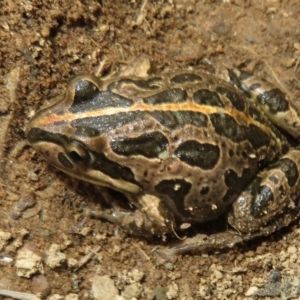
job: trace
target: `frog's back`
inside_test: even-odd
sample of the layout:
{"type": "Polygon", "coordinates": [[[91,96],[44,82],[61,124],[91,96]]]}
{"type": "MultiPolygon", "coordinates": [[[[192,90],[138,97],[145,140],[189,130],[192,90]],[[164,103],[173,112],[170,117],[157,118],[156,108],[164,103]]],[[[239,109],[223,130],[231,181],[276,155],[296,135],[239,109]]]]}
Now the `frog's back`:
{"type": "MultiPolygon", "coordinates": [[[[228,207],[262,166],[266,165],[286,151],[286,142],[278,130],[271,125],[260,110],[235,88],[213,76],[184,71],[163,74],[145,79],[129,77],[124,77],[106,81],[88,75],[75,78],[69,86],[65,100],[51,107],[51,118],[56,121],[43,128],[63,136],[68,140],[74,140],[83,144],[92,152],[96,162],[93,166],[93,171],[102,173],[111,179],[106,185],[127,193],[142,191],[155,195],[162,199],[181,220],[202,222],[216,218],[228,207]]],[[[98,183],[96,179],[90,182],[98,183]]]]}

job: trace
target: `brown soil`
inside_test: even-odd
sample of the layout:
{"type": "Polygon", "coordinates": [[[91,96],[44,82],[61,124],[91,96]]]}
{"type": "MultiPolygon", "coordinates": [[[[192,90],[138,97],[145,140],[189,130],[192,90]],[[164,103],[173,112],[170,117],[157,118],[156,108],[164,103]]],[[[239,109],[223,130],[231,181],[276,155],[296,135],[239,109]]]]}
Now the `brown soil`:
{"type": "Polygon", "coordinates": [[[245,299],[245,294],[251,286],[262,290],[261,296],[267,295],[265,288],[279,298],[279,281],[274,280],[275,275],[281,274],[281,294],[292,285],[296,293],[300,288],[295,279],[291,284],[291,278],[300,278],[300,232],[298,222],[266,238],[260,238],[235,247],[231,249],[184,255],[173,261],[158,257],[153,250],[159,243],[129,236],[113,224],[87,217],[83,213],[85,209],[99,208],[95,191],[90,185],[79,183],[51,167],[27,145],[24,130],[29,119],[42,105],[63,92],[69,78],[80,73],[97,73],[101,64],[105,61],[102,72],[106,75],[120,70],[142,57],[150,58],[154,72],[169,69],[203,65],[242,67],[281,86],[294,97],[296,105],[300,95],[299,69],[300,45],[300,9],[299,0],[271,0],[267,1],[233,0],[197,0],[144,1],[144,7],[140,0],[126,1],[88,0],[54,1],[22,1],[2,0],[0,14],[0,70],[1,74],[0,113],[0,201],[1,208],[0,233],[0,288],[39,295],[44,299],[92,299],[91,286],[97,276],[107,275],[124,299],[176,299],[245,299]],[[96,250],[95,254],[80,267],[83,257],[96,250]],[[31,266],[23,267],[21,256],[26,263],[33,261],[31,266]],[[128,296],[130,288],[141,291],[128,296]],[[66,298],[54,298],[55,293],[66,298]]]}

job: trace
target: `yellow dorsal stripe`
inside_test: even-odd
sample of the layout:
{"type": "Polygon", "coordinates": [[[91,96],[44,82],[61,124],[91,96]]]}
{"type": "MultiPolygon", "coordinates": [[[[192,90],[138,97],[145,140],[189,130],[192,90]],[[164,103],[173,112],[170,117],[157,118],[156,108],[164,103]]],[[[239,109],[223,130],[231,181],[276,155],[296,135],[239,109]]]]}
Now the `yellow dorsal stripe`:
{"type": "Polygon", "coordinates": [[[147,112],[162,111],[170,111],[174,112],[181,111],[190,111],[202,113],[205,115],[208,115],[216,113],[222,114],[226,114],[231,116],[235,119],[239,120],[247,124],[251,124],[255,125],[259,127],[266,132],[270,132],[271,131],[268,125],[267,126],[259,122],[248,116],[243,112],[237,111],[236,109],[229,107],[225,108],[213,106],[205,105],[199,105],[195,103],[165,103],[153,105],[149,104],[139,103],[133,105],[129,107],[110,107],[96,110],[77,113],[67,113],[60,115],[53,113],[45,118],[40,122],[44,125],[50,124],[56,122],[70,122],[77,119],[90,118],[102,116],[114,115],[120,113],[134,112],[143,111],[147,112]]]}

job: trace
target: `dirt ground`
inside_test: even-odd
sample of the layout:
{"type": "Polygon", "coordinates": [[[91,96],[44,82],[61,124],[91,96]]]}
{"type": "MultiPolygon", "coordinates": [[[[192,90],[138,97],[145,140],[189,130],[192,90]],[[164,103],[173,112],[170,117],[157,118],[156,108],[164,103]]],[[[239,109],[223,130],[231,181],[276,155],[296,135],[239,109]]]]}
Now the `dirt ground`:
{"type": "Polygon", "coordinates": [[[241,67],[282,87],[294,97],[296,105],[300,98],[300,5],[299,0],[222,0],[209,1],[183,0],[132,1],[84,0],[23,1],[1,0],[0,5],[0,70],[1,74],[0,113],[0,197],[1,201],[0,238],[0,295],[6,295],[2,289],[33,294],[23,295],[0,296],[0,299],[159,299],[244,299],[256,293],[256,299],[292,299],[300,299],[300,237],[299,220],[268,237],[262,237],[229,249],[209,251],[183,255],[174,260],[157,256],[155,251],[159,244],[157,240],[147,240],[129,236],[120,228],[113,224],[86,216],[83,210],[98,208],[97,193],[92,186],[71,178],[52,167],[27,144],[24,131],[28,121],[40,107],[64,92],[68,80],[77,73],[98,73],[100,69],[104,75],[120,71],[142,57],[150,59],[153,72],[176,68],[220,66],[241,67]]]}

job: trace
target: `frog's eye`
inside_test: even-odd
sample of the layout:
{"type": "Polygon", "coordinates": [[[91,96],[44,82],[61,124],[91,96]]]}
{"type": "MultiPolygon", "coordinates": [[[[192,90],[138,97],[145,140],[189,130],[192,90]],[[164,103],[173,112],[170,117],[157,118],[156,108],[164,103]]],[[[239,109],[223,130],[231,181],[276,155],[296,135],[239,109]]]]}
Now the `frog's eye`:
{"type": "Polygon", "coordinates": [[[65,147],[66,153],[72,161],[76,164],[86,165],[90,165],[93,164],[95,156],[88,150],[88,148],[81,143],[77,141],[72,141],[65,145],[65,147]]]}
{"type": "Polygon", "coordinates": [[[73,103],[74,105],[78,105],[87,102],[85,101],[90,101],[96,97],[98,97],[97,96],[99,92],[97,86],[92,82],[88,80],[85,80],[81,79],[76,83],[75,88],[74,102],[73,103]]]}

